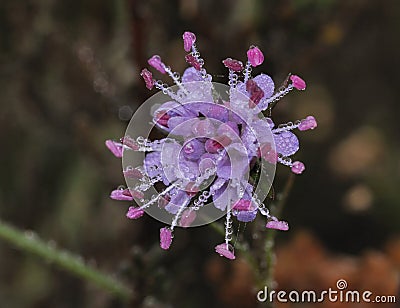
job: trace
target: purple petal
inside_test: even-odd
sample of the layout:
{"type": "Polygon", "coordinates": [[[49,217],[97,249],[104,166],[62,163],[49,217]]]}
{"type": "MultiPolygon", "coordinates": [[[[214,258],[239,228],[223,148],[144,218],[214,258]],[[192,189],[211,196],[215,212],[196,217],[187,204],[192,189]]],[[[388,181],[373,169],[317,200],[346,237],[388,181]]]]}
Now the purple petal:
{"type": "Polygon", "coordinates": [[[146,155],[144,161],[144,165],[146,173],[150,178],[156,177],[156,176],[161,174],[162,173],[162,169],[160,169],[161,163],[161,153],[159,152],[151,152],[146,155]]]}
{"type": "Polygon", "coordinates": [[[257,213],[257,210],[253,211],[238,211],[236,215],[237,220],[243,222],[249,222],[253,221],[256,217],[257,213]]]}
{"type": "MultiPolygon", "coordinates": [[[[274,87],[275,89],[274,83],[270,76],[269,76],[265,74],[260,74],[256,76],[251,80],[254,80],[264,93],[264,95],[260,102],[259,107],[261,108],[262,104],[263,106],[263,101],[268,98],[271,97],[274,92],[274,87]]],[[[236,89],[248,97],[250,97],[250,96],[246,89],[246,84],[240,81],[237,85],[236,89]]]]}
{"type": "Polygon", "coordinates": [[[213,123],[207,118],[206,118],[196,122],[192,127],[192,131],[195,136],[200,137],[210,137],[215,135],[215,128],[213,123]]]}
{"type": "MultiPolygon", "coordinates": [[[[209,169],[215,168],[215,157],[214,159],[206,157],[204,157],[204,154],[203,154],[199,163],[199,170],[201,174],[204,174],[208,168],[209,169]]],[[[212,155],[213,154],[207,153],[208,154],[212,155]]]]}
{"type": "Polygon", "coordinates": [[[177,170],[178,176],[180,178],[182,178],[188,180],[194,180],[199,176],[200,172],[199,170],[198,163],[196,162],[185,159],[180,159],[179,162],[179,170],[177,170]]]}
{"type": "Polygon", "coordinates": [[[275,145],[276,147],[276,151],[284,156],[288,156],[292,155],[298,151],[299,149],[299,141],[297,137],[293,133],[289,132],[286,131],[278,134],[274,134],[275,145]]]}
{"type": "Polygon", "coordinates": [[[189,117],[178,116],[174,117],[171,117],[168,121],[168,126],[170,130],[170,132],[174,135],[186,137],[193,135],[192,129],[193,125],[196,121],[193,117],[189,117]]]}
{"type": "Polygon", "coordinates": [[[200,72],[193,67],[188,67],[184,72],[182,76],[182,82],[185,83],[195,82],[199,81],[203,81],[200,72]]]}
{"type": "Polygon", "coordinates": [[[173,189],[171,193],[176,193],[171,195],[171,199],[167,205],[166,204],[165,208],[168,212],[172,214],[176,214],[182,205],[183,204],[187,204],[188,200],[192,198],[183,190],[173,189]]]}
{"type": "Polygon", "coordinates": [[[217,131],[217,135],[225,135],[227,136],[232,140],[238,139],[239,132],[238,125],[235,123],[231,121],[227,121],[229,122],[223,123],[218,127],[217,131]]]}
{"type": "Polygon", "coordinates": [[[264,93],[264,99],[267,98],[271,97],[274,92],[275,85],[271,77],[265,74],[260,74],[256,76],[253,79],[262,90],[264,93]]]}
{"type": "Polygon", "coordinates": [[[192,161],[197,161],[205,152],[205,150],[204,143],[196,139],[192,139],[188,142],[187,142],[183,145],[181,153],[183,153],[184,157],[192,161]]]}

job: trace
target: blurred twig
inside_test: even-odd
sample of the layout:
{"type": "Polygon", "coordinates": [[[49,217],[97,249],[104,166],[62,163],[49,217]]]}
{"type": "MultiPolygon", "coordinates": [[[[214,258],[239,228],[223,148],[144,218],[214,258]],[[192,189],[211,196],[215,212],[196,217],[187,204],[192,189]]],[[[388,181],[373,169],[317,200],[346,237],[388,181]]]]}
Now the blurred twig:
{"type": "MultiPolygon", "coordinates": [[[[277,231],[272,229],[269,229],[265,238],[263,246],[265,256],[266,260],[266,270],[264,274],[265,279],[262,283],[261,287],[266,286],[271,289],[274,287],[274,278],[275,258],[273,249],[275,244],[275,239],[277,231]]],[[[294,173],[291,173],[288,178],[286,182],[285,186],[282,192],[279,196],[277,201],[278,201],[275,208],[270,210],[274,210],[272,215],[279,218],[279,217],[292,189],[295,177],[294,173]]]]}
{"type": "MultiPolygon", "coordinates": [[[[258,285],[259,289],[264,289],[265,285],[269,291],[273,290],[275,287],[274,275],[275,263],[275,254],[274,250],[275,242],[275,238],[278,231],[271,229],[269,229],[266,236],[262,246],[260,248],[263,250],[260,252],[261,256],[261,264],[263,260],[262,261],[263,257],[265,261],[265,267],[260,267],[259,272],[259,278],[258,285]]],[[[295,177],[294,173],[290,173],[282,193],[278,196],[276,205],[271,208],[272,215],[279,218],[285,204],[287,200],[294,183],[295,177]]],[[[270,302],[270,304],[272,308],[274,303],[270,302]]]]}
{"type": "Polygon", "coordinates": [[[33,254],[46,260],[74,275],[80,278],[90,282],[107,291],[113,294],[117,297],[123,300],[127,300],[132,297],[132,293],[131,289],[116,279],[105,273],[101,272],[90,265],[86,264],[82,258],[67,251],[58,249],[52,245],[43,241],[33,231],[22,231],[0,220],[0,238],[13,245],[22,251],[33,254]]]}

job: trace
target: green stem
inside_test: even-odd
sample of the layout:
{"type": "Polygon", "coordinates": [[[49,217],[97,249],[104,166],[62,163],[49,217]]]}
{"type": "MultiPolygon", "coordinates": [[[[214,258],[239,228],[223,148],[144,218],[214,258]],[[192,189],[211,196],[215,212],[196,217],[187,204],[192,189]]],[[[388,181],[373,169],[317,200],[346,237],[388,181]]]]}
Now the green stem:
{"type": "Polygon", "coordinates": [[[90,282],[107,291],[113,294],[117,297],[123,300],[127,300],[132,297],[132,293],[131,289],[119,281],[107,274],[101,272],[92,266],[85,263],[82,258],[64,250],[60,250],[40,239],[36,234],[31,231],[22,231],[4,222],[0,218],[0,238],[16,247],[22,251],[30,253],[56,265],[57,266],[78,277],[90,282]]]}
{"type": "MultiPolygon", "coordinates": [[[[259,284],[259,288],[263,289],[266,285],[270,291],[274,289],[274,280],[275,258],[274,247],[275,243],[275,239],[277,232],[276,230],[268,230],[267,235],[264,242],[262,246],[265,257],[266,264],[264,274],[260,277],[265,277],[259,284]]],[[[277,201],[278,201],[272,213],[275,217],[279,218],[280,215],[287,200],[294,183],[295,175],[291,173],[280,196],[277,201]]],[[[273,307],[272,303],[269,304],[273,307]]]]}

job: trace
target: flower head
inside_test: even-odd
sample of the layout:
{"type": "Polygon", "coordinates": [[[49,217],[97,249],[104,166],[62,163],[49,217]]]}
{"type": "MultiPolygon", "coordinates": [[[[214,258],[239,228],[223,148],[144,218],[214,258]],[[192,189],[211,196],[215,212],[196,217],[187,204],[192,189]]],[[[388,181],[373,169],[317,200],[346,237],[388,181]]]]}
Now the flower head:
{"type": "Polygon", "coordinates": [[[172,243],[174,228],[178,226],[185,228],[205,224],[204,217],[211,217],[215,220],[225,215],[225,242],[215,247],[217,253],[231,260],[235,259],[234,248],[230,243],[233,232],[233,219],[242,222],[252,222],[259,214],[267,217],[266,227],[279,230],[288,230],[288,223],[271,215],[263,202],[271,186],[277,162],[287,166],[295,174],[302,174],[305,169],[304,164],[291,158],[300,149],[300,142],[294,131],[307,131],[317,127],[317,122],[313,116],[294,122],[276,125],[269,114],[276,102],[294,89],[304,90],[307,84],[299,77],[291,74],[289,83],[277,89],[271,77],[265,74],[251,77],[251,68],[262,64],[265,57],[258,47],[251,47],[247,52],[247,62],[245,67],[241,61],[230,58],[223,60],[223,64],[229,71],[229,86],[214,83],[204,67],[204,62],[195,44],[196,36],[190,32],[184,32],[183,40],[186,62],[191,66],[185,70],[182,77],[163,62],[157,54],[147,61],[156,70],[171,77],[176,85],[173,89],[160,80],[155,80],[149,70],[143,69],[141,74],[148,89],[156,88],[161,91],[155,95],[157,104],[147,100],[142,107],[151,104],[147,112],[139,112],[137,118],[133,117],[126,135],[119,141],[106,140],[106,145],[116,157],[123,157],[123,172],[129,188],[116,189],[111,194],[111,198],[116,200],[135,201],[139,206],[130,206],[126,215],[130,219],[138,219],[147,211],[170,226],[160,229],[160,247],[165,250],[169,249],[172,243]],[[150,122],[165,134],[165,139],[151,140],[146,136],[130,137],[143,129],[150,122]]]}

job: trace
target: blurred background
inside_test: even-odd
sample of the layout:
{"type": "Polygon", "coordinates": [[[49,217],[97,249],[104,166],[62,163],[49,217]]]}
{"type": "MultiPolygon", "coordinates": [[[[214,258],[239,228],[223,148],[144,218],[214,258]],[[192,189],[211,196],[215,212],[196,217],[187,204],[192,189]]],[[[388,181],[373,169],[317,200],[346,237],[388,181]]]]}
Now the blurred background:
{"type": "MultiPolygon", "coordinates": [[[[400,245],[400,130],[398,124],[399,108],[400,1],[337,0],[298,0],[264,1],[260,0],[210,1],[103,0],[63,1],[49,0],[21,1],[3,0],[0,5],[0,163],[0,219],[24,230],[33,230],[45,240],[54,240],[58,246],[80,255],[103,271],[114,274],[133,290],[133,299],[125,304],[109,293],[33,255],[22,252],[0,239],[0,307],[256,307],[255,272],[239,251],[236,262],[227,262],[212,251],[222,238],[209,226],[177,230],[172,248],[166,254],[158,245],[160,223],[147,216],[133,222],[124,218],[127,204],[109,200],[110,191],[124,182],[120,162],[104,147],[104,140],[122,137],[131,116],[137,107],[155,92],[148,92],[139,74],[150,56],[157,53],[177,71],[182,72],[185,66],[181,35],[187,29],[197,34],[199,48],[208,70],[217,82],[227,82],[227,73],[220,61],[228,56],[244,60],[247,47],[255,43],[264,51],[266,62],[253,71],[270,74],[279,86],[289,72],[300,74],[308,83],[307,92],[293,93],[280,102],[273,112],[276,122],[286,122],[313,114],[319,122],[318,130],[298,134],[302,147],[296,158],[306,162],[307,171],[297,178],[281,217],[291,224],[290,232],[280,233],[277,239],[275,276],[278,288],[285,290],[322,290],[335,286],[338,279],[346,279],[351,289],[371,291],[379,295],[399,295],[400,245]]],[[[365,307],[356,304],[322,303],[317,305],[286,304],[281,307],[365,307]]],[[[275,188],[277,192],[281,191],[289,172],[286,168],[278,168],[275,188]]],[[[250,229],[242,235],[244,241],[253,236],[250,229]]]]}

